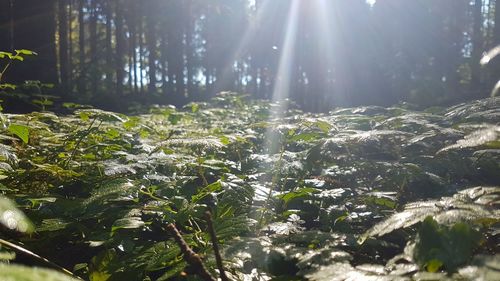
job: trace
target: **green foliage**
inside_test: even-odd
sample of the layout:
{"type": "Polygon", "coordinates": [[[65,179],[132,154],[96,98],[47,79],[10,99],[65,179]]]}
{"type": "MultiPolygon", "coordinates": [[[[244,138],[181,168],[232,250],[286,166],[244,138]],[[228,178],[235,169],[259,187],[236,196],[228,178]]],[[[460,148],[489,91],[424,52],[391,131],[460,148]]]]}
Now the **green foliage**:
{"type": "Polygon", "coordinates": [[[480,233],[474,229],[467,223],[460,222],[448,227],[440,225],[430,216],[423,221],[417,234],[414,253],[414,257],[418,265],[430,272],[435,272],[442,268],[450,272],[454,271],[460,266],[464,264],[471,259],[474,250],[478,248],[481,237],[480,233]]]}
{"type": "Polygon", "coordinates": [[[11,124],[10,126],[9,124],[8,131],[11,133],[19,137],[23,142],[27,144],[29,140],[29,127],[27,126],[16,124],[11,124]]]}
{"type": "MultiPolygon", "coordinates": [[[[180,110],[170,107],[156,107],[148,114],[131,116],[68,104],[74,113],[60,116],[47,112],[5,115],[4,128],[0,135],[0,189],[4,214],[16,214],[17,220],[31,219],[35,233],[31,236],[11,236],[12,230],[30,230],[17,227],[0,228],[0,236],[72,270],[86,280],[163,280],[195,277],[184,260],[178,246],[165,230],[167,223],[175,223],[187,244],[203,258],[206,265],[216,277],[216,268],[205,216],[207,210],[211,211],[226,270],[233,279],[272,278],[287,280],[306,278],[314,280],[387,279],[423,278],[423,274],[442,277],[440,272],[425,272],[441,269],[456,271],[453,276],[470,278],[491,273],[486,264],[494,263],[496,228],[500,218],[498,209],[499,191],[497,133],[486,136],[488,141],[472,141],[488,130],[495,129],[500,103],[498,98],[477,101],[428,113],[397,107],[390,108],[372,107],[340,109],[328,114],[305,114],[291,110],[282,118],[270,121],[268,111],[276,105],[257,101],[248,102],[234,94],[225,93],[212,102],[180,110]],[[481,243],[469,243],[472,254],[464,250],[459,256],[447,242],[475,235],[463,225],[477,226],[483,234],[481,243]],[[432,216],[437,224],[425,222],[426,216],[432,216]],[[429,244],[433,236],[440,244],[429,244]],[[466,141],[472,145],[455,146],[466,141]]],[[[11,248],[5,247],[0,253],[0,259],[17,263],[11,248]]]]}
{"type": "Polygon", "coordinates": [[[372,236],[381,236],[389,233],[395,230],[412,226],[417,223],[424,221],[429,216],[433,216],[439,223],[452,224],[460,222],[477,223],[483,222],[489,224],[499,220],[500,216],[499,210],[492,208],[492,205],[500,200],[499,187],[477,187],[461,191],[453,197],[446,197],[439,200],[432,200],[410,203],[405,206],[403,211],[396,213],[374,226],[363,235],[360,242],[364,242],[365,239],[372,236]]]}
{"type": "MultiPolygon", "coordinates": [[[[5,74],[13,62],[17,60],[23,62],[26,56],[33,56],[38,54],[34,52],[29,50],[22,49],[20,50],[15,50],[13,53],[11,52],[0,51],[0,60],[1,62],[5,61],[4,65],[0,65],[0,89],[2,89],[2,83],[2,79],[5,74]]],[[[5,88],[12,88],[12,85],[8,84],[6,85],[8,86],[3,86],[5,88]]]]}
{"type": "Polygon", "coordinates": [[[52,281],[75,281],[80,279],[72,278],[72,277],[56,271],[52,270],[34,267],[30,267],[15,265],[4,264],[0,263],[0,280],[5,280],[28,281],[37,281],[41,280],[52,281]]]}

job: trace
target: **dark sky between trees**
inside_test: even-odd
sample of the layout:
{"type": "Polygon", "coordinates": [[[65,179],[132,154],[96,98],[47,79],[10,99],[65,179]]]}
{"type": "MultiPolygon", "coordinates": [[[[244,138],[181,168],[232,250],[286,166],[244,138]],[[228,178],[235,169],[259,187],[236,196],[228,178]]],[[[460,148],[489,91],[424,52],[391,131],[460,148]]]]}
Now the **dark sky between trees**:
{"type": "Polygon", "coordinates": [[[500,43],[500,9],[496,9],[497,0],[378,0],[374,3],[357,0],[85,0],[0,0],[0,50],[29,49],[36,51],[40,55],[17,64],[7,73],[6,82],[20,83],[28,79],[56,84],[56,94],[67,100],[118,108],[131,102],[184,104],[190,101],[206,100],[219,91],[235,91],[249,94],[256,98],[271,98],[278,82],[287,81],[288,96],[307,110],[326,110],[333,107],[366,104],[386,105],[404,101],[428,106],[486,97],[500,75],[500,62],[496,61],[485,67],[478,65],[482,53],[500,43]],[[293,1],[298,1],[298,8],[292,12],[293,1]]]}

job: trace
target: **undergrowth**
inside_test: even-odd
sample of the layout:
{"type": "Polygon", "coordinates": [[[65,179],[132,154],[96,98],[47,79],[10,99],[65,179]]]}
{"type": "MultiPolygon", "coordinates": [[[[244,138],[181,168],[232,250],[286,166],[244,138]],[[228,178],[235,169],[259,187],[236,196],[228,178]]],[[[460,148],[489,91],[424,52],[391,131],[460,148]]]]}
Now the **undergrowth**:
{"type": "Polygon", "coordinates": [[[180,110],[170,107],[155,107],[147,114],[130,116],[89,108],[80,108],[68,115],[39,112],[21,115],[3,114],[0,150],[0,225],[0,280],[70,280],[77,278],[94,281],[115,280],[196,280],[201,275],[195,265],[186,261],[186,252],[179,247],[181,241],[200,258],[211,276],[220,277],[220,267],[214,254],[214,239],[220,248],[223,268],[229,280],[442,280],[499,280],[500,257],[498,251],[500,180],[500,98],[490,98],[452,107],[419,112],[400,106],[386,108],[373,106],[333,110],[328,114],[310,114],[291,109],[281,119],[272,119],[271,110],[277,106],[266,102],[248,101],[242,96],[224,93],[209,103],[193,103],[180,110]],[[211,213],[213,223],[207,223],[206,211],[211,213]],[[172,231],[173,225],[181,240],[172,231]]]}

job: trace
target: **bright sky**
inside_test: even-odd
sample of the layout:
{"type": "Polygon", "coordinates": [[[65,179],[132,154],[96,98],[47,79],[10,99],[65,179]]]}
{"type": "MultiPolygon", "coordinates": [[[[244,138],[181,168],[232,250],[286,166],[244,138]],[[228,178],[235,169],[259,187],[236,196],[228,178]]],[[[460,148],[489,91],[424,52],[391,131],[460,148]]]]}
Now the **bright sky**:
{"type": "MultiPolygon", "coordinates": [[[[376,4],[374,3],[378,0],[367,0],[365,1],[371,5],[376,4]]],[[[254,6],[255,4],[255,0],[249,0],[251,6],[254,6]]]]}

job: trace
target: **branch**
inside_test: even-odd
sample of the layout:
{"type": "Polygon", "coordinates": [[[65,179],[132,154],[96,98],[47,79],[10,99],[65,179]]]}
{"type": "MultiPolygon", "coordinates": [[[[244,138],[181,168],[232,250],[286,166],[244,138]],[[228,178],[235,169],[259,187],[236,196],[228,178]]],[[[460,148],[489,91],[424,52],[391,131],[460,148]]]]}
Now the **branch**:
{"type": "Polygon", "coordinates": [[[218,269],[219,269],[220,275],[222,281],[229,281],[228,277],[227,276],[223,267],[222,258],[219,249],[218,242],[214,227],[213,226],[213,222],[212,217],[210,211],[207,211],[205,214],[208,227],[208,230],[210,235],[216,261],[218,269]]]}
{"type": "Polygon", "coordinates": [[[167,230],[173,237],[176,242],[180,248],[183,255],[184,260],[190,265],[203,280],[208,281],[215,281],[217,280],[213,277],[211,275],[205,267],[199,255],[194,252],[185,241],[175,225],[171,223],[171,224],[167,225],[167,230]]]}

